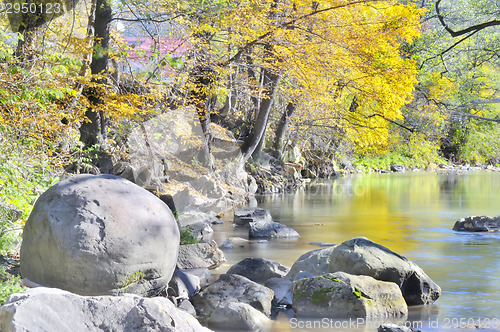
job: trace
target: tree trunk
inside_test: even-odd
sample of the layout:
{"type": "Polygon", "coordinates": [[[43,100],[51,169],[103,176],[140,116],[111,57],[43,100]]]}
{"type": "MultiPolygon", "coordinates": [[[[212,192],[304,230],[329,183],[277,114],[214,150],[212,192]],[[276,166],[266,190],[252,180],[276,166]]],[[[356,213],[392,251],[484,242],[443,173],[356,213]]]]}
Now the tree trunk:
{"type": "Polygon", "coordinates": [[[211,146],[212,136],[210,131],[211,111],[217,99],[211,97],[207,92],[214,81],[215,73],[207,64],[196,66],[190,75],[194,85],[194,89],[190,93],[188,103],[194,105],[198,116],[203,134],[203,140],[204,146],[200,162],[210,168],[214,167],[211,156],[211,146]]]}
{"type": "Polygon", "coordinates": [[[292,115],[295,110],[295,105],[293,102],[289,102],[279,121],[275,136],[275,139],[273,145],[273,149],[279,159],[281,159],[283,152],[283,139],[287,130],[290,120],[292,115]]]}
{"type": "Polygon", "coordinates": [[[259,112],[249,136],[247,138],[241,148],[243,161],[246,162],[253,155],[254,160],[258,160],[261,151],[263,138],[264,138],[267,127],[269,117],[279,79],[279,75],[270,69],[264,69],[263,73],[264,87],[264,91],[266,94],[267,98],[262,100],[260,104],[260,108],[259,112]]]}
{"type": "Polygon", "coordinates": [[[111,161],[110,156],[104,151],[106,140],[106,120],[103,113],[100,109],[105,102],[103,98],[106,92],[106,79],[110,36],[109,31],[112,18],[112,10],[107,0],[97,0],[95,10],[94,33],[95,33],[92,60],[90,66],[92,75],[103,75],[92,80],[95,84],[90,88],[85,89],[84,93],[87,97],[90,103],[90,108],[86,111],[85,116],[91,121],[82,123],[80,130],[80,139],[85,149],[96,149],[95,157],[93,160],[96,167],[103,173],[108,173],[111,169],[110,165],[111,161]]]}
{"type": "Polygon", "coordinates": [[[9,16],[9,20],[14,31],[15,29],[16,21],[19,20],[18,31],[23,37],[19,40],[14,54],[21,62],[34,59],[35,53],[35,46],[38,33],[47,23],[46,13],[40,12],[40,8],[44,8],[42,3],[35,3],[35,13],[27,13],[17,14],[15,18],[9,16]],[[19,14],[20,20],[17,17],[19,14]]]}
{"type": "MultiPolygon", "coordinates": [[[[260,81],[261,83],[260,96],[265,95],[259,99],[260,102],[255,110],[254,124],[249,135],[245,141],[241,148],[242,152],[242,161],[245,162],[252,156],[254,161],[258,161],[265,138],[265,134],[267,127],[269,117],[280,77],[271,66],[269,63],[269,67],[262,67],[260,81]]],[[[271,11],[269,15],[270,19],[277,19],[277,11],[279,3],[279,0],[273,0],[271,7],[271,11]]],[[[271,58],[273,57],[271,44],[268,43],[264,45],[264,58],[271,58]]],[[[251,75],[255,76],[255,73],[249,72],[249,76],[251,75]]],[[[251,57],[246,59],[251,61],[251,57]]]]}

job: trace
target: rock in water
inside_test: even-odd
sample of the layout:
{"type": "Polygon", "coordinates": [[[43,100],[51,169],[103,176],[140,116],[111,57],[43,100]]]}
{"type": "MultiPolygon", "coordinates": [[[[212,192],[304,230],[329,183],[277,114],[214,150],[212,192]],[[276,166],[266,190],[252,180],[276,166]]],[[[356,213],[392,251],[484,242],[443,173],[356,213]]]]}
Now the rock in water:
{"type": "Polygon", "coordinates": [[[328,273],[329,265],[330,261],[330,257],[335,247],[328,247],[330,248],[317,249],[306,253],[299,257],[292,266],[286,277],[291,280],[294,280],[297,274],[301,272],[301,271],[309,273],[313,275],[320,275],[328,273]]]}
{"type": "Polygon", "coordinates": [[[225,303],[235,302],[236,303],[246,303],[268,316],[272,315],[271,314],[272,301],[274,297],[274,292],[270,289],[264,286],[254,282],[245,277],[234,274],[223,274],[217,281],[204,289],[193,298],[193,303],[199,315],[204,318],[209,318],[216,309],[225,303]]]}
{"type": "Polygon", "coordinates": [[[59,331],[92,332],[103,331],[126,332],[155,331],[210,332],[210,330],[204,327],[191,315],[175,307],[168,299],[160,297],[150,298],[143,298],[136,295],[128,294],[124,296],[80,296],[59,289],[40,287],[10,296],[4,306],[0,307],[0,331],[6,332],[23,331],[59,331]]]}
{"type": "Polygon", "coordinates": [[[462,218],[456,221],[455,226],[454,224],[453,230],[457,231],[476,232],[500,232],[500,217],[478,216],[472,216],[470,217],[462,218]]]}
{"type": "Polygon", "coordinates": [[[23,277],[44,286],[59,288],[83,295],[115,295],[123,293],[133,293],[141,295],[155,295],[167,286],[175,268],[179,246],[179,232],[175,219],[167,205],[154,195],[129,181],[117,176],[109,175],[77,175],[54,185],[41,195],[36,203],[24,229],[21,251],[21,273],[23,277]]]}
{"type": "Polygon", "coordinates": [[[289,238],[300,237],[300,235],[292,228],[277,222],[270,221],[263,219],[261,219],[254,222],[249,223],[250,227],[249,232],[249,238],[289,238]]]}
{"type": "Polygon", "coordinates": [[[257,283],[264,284],[268,279],[277,277],[282,278],[289,272],[289,268],[288,268],[277,262],[262,258],[245,258],[245,259],[232,266],[226,273],[229,274],[236,274],[241,275],[257,283]]]}
{"type": "Polygon", "coordinates": [[[232,302],[228,303],[223,303],[218,307],[214,311],[208,320],[208,325],[212,328],[218,328],[222,330],[228,330],[229,327],[233,331],[269,331],[272,324],[272,321],[264,314],[247,303],[241,303],[232,302]]]}
{"type": "Polygon", "coordinates": [[[273,221],[269,212],[261,208],[248,208],[240,210],[234,212],[234,223],[240,226],[244,226],[248,225],[250,227],[249,232],[249,238],[285,238],[298,237],[300,236],[294,229],[279,223],[273,221]]]}
{"type": "Polygon", "coordinates": [[[430,304],[436,301],[439,297],[441,293],[441,288],[417,265],[411,261],[381,245],[371,241],[363,237],[357,237],[344,242],[333,250],[330,257],[329,270],[331,272],[341,271],[356,275],[366,275],[382,281],[388,281],[396,283],[400,288],[407,304],[411,305],[430,304]]]}
{"type": "Polygon", "coordinates": [[[213,240],[206,243],[201,243],[181,245],[179,248],[179,253],[177,263],[177,267],[180,269],[194,269],[203,268],[214,269],[223,264],[226,260],[222,251],[218,247],[217,243],[213,240]]]}
{"type": "Polygon", "coordinates": [[[399,317],[407,315],[408,309],[399,288],[395,283],[378,281],[371,277],[352,275],[342,272],[337,272],[320,276],[301,279],[293,282],[291,291],[293,302],[293,307],[297,316],[346,318],[351,317],[385,317],[390,316],[399,317]]]}
{"type": "Polygon", "coordinates": [[[235,211],[234,214],[234,223],[241,226],[243,225],[247,225],[252,222],[263,219],[270,222],[272,218],[268,211],[264,209],[255,207],[257,208],[247,208],[235,211]]]}

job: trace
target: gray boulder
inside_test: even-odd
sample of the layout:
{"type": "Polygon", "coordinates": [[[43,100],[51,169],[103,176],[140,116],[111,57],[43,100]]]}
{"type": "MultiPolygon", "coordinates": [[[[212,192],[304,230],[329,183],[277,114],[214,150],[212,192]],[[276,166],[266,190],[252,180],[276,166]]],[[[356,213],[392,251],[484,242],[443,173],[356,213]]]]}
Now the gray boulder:
{"type": "Polygon", "coordinates": [[[273,290],[275,295],[275,301],[278,305],[291,306],[292,304],[291,289],[292,281],[288,279],[280,278],[271,278],[266,281],[264,285],[269,288],[273,290]]]}
{"type": "Polygon", "coordinates": [[[200,285],[202,288],[208,285],[209,284],[212,273],[211,272],[208,268],[198,268],[196,269],[185,269],[181,271],[185,273],[185,274],[192,275],[198,277],[200,281],[200,285]]]}
{"type": "Polygon", "coordinates": [[[394,282],[399,286],[408,305],[412,305],[429,304],[435,302],[439,297],[441,293],[441,288],[416,264],[404,257],[382,246],[363,237],[359,237],[346,241],[334,249],[330,258],[329,272],[341,271],[352,274],[370,276],[378,280],[394,282]]]}
{"type": "Polygon", "coordinates": [[[336,246],[327,248],[313,250],[304,254],[297,259],[292,266],[286,277],[291,280],[294,280],[297,274],[302,271],[309,273],[313,275],[322,275],[328,273],[329,269],[330,257],[336,246]]]}
{"type": "Polygon", "coordinates": [[[248,224],[250,225],[249,236],[251,238],[287,238],[300,237],[300,235],[293,229],[289,227],[282,224],[264,219],[260,219],[256,221],[248,224]]]}
{"type": "Polygon", "coordinates": [[[235,211],[234,214],[234,224],[242,226],[260,220],[272,221],[272,217],[267,210],[257,207],[252,208],[247,208],[235,211]]]}
{"type": "Polygon", "coordinates": [[[373,317],[384,317],[391,316],[398,317],[407,315],[408,309],[398,286],[393,283],[380,281],[368,276],[356,276],[341,272],[337,272],[320,276],[297,280],[293,282],[291,290],[293,301],[293,307],[297,316],[320,317],[335,317],[339,318],[358,317],[368,318],[373,317]]]}
{"type": "Polygon", "coordinates": [[[214,231],[210,225],[212,224],[219,223],[219,219],[216,217],[215,213],[206,213],[199,210],[189,210],[179,215],[178,220],[179,228],[182,230],[189,230],[193,237],[199,240],[209,240],[213,234],[214,231]]]}
{"type": "Polygon", "coordinates": [[[130,294],[123,296],[81,296],[58,289],[41,287],[30,289],[24,292],[11,295],[0,309],[0,331],[6,332],[23,331],[38,331],[42,332],[61,331],[88,332],[113,331],[117,332],[146,331],[197,331],[202,332],[211,330],[204,327],[191,315],[178,309],[168,300],[160,297],[150,298],[145,298],[130,294]]]}
{"type": "Polygon", "coordinates": [[[193,316],[196,316],[196,311],[194,307],[190,301],[186,299],[182,300],[178,303],[177,308],[193,316]]]}
{"type": "Polygon", "coordinates": [[[216,241],[212,240],[206,243],[202,243],[182,245],[179,246],[179,253],[177,261],[177,267],[182,270],[185,269],[198,269],[203,268],[214,269],[218,267],[226,261],[224,254],[218,247],[216,241]]]}
{"type": "Polygon", "coordinates": [[[254,282],[242,276],[233,274],[222,274],[218,280],[204,289],[193,298],[193,304],[201,317],[209,318],[216,309],[224,304],[232,302],[242,303],[246,303],[270,317],[272,302],[275,293],[270,289],[264,286],[254,282]]]}
{"type": "Polygon", "coordinates": [[[216,198],[216,199],[224,197],[227,193],[227,191],[217,184],[215,180],[211,178],[206,175],[204,175],[192,182],[193,187],[202,194],[207,196],[210,198],[216,198]]]}
{"type": "Polygon", "coordinates": [[[273,322],[264,314],[247,303],[241,303],[231,302],[229,303],[224,303],[215,309],[208,320],[208,326],[215,329],[222,329],[234,331],[265,331],[269,329],[273,322]]]}
{"type": "Polygon", "coordinates": [[[123,161],[118,161],[113,167],[112,174],[117,175],[135,183],[137,173],[135,169],[130,163],[123,161]]]}
{"type": "Polygon", "coordinates": [[[184,272],[176,269],[169,283],[167,291],[167,295],[178,300],[181,299],[191,299],[195,294],[199,292],[201,288],[200,283],[200,279],[198,276],[184,272]]]}
{"type": "Polygon", "coordinates": [[[247,225],[250,227],[249,234],[249,238],[269,238],[273,237],[280,238],[298,237],[300,236],[296,231],[289,227],[273,221],[271,216],[267,210],[261,208],[253,207],[240,210],[234,212],[234,222],[236,225],[243,226],[247,225]]]}
{"type": "Polygon", "coordinates": [[[294,278],[293,281],[296,281],[302,279],[308,278],[316,276],[310,273],[304,271],[300,271],[294,278]]]}
{"type": "Polygon", "coordinates": [[[289,269],[281,264],[267,259],[261,258],[246,258],[231,267],[227,272],[227,274],[236,274],[241,275],[255,282],[259,283],[264,284],[268,279],[277,277],[282,278],[288,273],[289,269]]]}
{"type": "Polygon", "coordinates": [[[21,258],[21,273],[23,277],[41,285],[59,288],[83,295],[115,295],[123,293],[133,293],[150,296],[158,293],[167,286],[175,267],[179,244],[179,232],[175,219],[170,210],[159,198],[129,181],[115,175],[77,175],[56,184],[50,188],[39,197],[25,226],[20,254],[21,258]]]}
{"type": "Polygon", "coordinates": [[[470,217],[462,218],[456,221],[455,225],[453,226],[453,230],[457,231],[474,232],[496,232],[500,231],[500,217],[478,216],[472,216],[470,217]]]}
{"type": "Polygon", "coordinates": [[[214,206],[218,200],[206,197],[201,197],[199,193],[196,192],[192,186],[188,185],[184,189],[179,191],[174,194],[172,198],[176,208],[179,213],[185,212],[190,210],[194,210],[198,209],[204,211],[213,209],[213,205],[214,206]]]}

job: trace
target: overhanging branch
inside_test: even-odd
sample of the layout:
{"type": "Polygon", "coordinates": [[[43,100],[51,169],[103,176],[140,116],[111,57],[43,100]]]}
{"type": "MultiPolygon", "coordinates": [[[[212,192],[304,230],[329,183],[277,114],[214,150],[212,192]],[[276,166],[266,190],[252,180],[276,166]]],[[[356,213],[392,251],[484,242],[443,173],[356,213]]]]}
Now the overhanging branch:
{"type": "Polygon", "coordinates": [[[439,20],[441,24],[445,29],[452,37],[456,37],[470,33],[474,33],[489,27],[494,26],[500,25],[500,20],[493,20],[474,25],[460,30],[456,31],[450,28],[446,23],[442,14],[441,14],[439,6],[442,0],[437,0],[435,4],[436,13],[439,20]]]}

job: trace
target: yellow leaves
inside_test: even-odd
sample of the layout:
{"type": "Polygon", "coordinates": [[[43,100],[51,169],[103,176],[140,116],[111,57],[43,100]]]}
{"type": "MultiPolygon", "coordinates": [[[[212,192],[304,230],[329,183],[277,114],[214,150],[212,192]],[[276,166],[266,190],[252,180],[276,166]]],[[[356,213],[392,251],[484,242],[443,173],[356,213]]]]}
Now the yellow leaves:
{"type": "Polygon", "coordinates": [[[134,118],[142,114],[145,114],[151,111],[147,102],[149,97],[148,95],[128,94],[120,94],[113,92],[108,92],[104,98],[104,103],[99,110],[104,112],[105,116],[117,121],[134,118]]]}
{"type": "Polygon", "coordinates": [[[452,81],[449,77],[436,72],[431,72],[426,75],[421,77],[421,84],[427,91],[428,98],[435,100],[440,102],[445,100],[450,95],[457,91],[457,87],[456,83],[452,81]]]}

